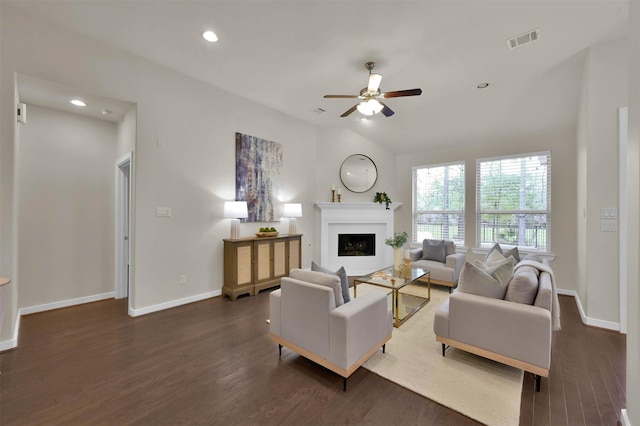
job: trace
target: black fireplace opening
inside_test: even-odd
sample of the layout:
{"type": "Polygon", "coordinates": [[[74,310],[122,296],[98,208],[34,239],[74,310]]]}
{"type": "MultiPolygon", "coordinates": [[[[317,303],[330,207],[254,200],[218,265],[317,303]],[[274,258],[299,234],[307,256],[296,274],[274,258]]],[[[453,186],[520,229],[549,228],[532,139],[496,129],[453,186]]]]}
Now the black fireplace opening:
{"type": "Polygon", "coordinates": [[[375,234],[338,234],[338,256],[375,256],[375,234]]]}

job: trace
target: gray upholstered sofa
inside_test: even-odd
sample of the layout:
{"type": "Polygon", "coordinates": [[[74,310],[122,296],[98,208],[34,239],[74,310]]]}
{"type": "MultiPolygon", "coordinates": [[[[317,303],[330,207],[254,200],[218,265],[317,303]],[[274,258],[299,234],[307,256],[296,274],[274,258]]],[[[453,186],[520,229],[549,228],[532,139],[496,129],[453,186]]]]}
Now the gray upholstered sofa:
{"type": "MultiPolygon", "coordinates": [[[[534,373],[536,380],[536,389],[540,390],[540,377],[548,377],[550,367],[552,331],[559,328],[559,309],[553,281],[553,273],[548,266],[538,262],[524,261],[516,265],[516,275],[520,268],[527,266],[537,269],[537,286],[529,296],[533,295],[533,303],[519,303],[515,301],[479,295],[463,291],[467,284],[466,279],[459,290],[455,292],[437,309],[434,320],[434,329],[437,341],[441,343],[444,357],[447,345],[534,373]],[[555,308],[557,315],[551,315],[555,308]]],[[[510,298],[516,300],[520,297],[516,294],[510,298]]],[[[465,264],[463,276],[469,265],[465,264]]],[[[517,274],[509,284],[513,283],[517,274]]]]}
{"type": "Polygon", "coordinates": [[[295,269],[290,271],[290,276],[281,279],[281,288],[270,293],[270,336],[279,346],[280,354],[283,346],[335,372],[343,377],[345,391],[348,377],[380,348],[384,351],[384,345],[392,337],[392,315],[387,306],[387,297],[384,293],[366,294],[345,303],[341,291],[341,282],[338,276],[320,272],[295,269]]]}
{"type": "Polygon", "coordinates": [[[411,266],[418,268],[427,269],[431,271],[431,283],[442,285],[449,287],[449,291],[457,285],[460,273],[466,257],[464,253],[456,253],[456,249],[455,245],[452,241],[442,240],[424,240],[422,247],[412,249],[410,252],[411,266]],[[426,253],[424,249],[425,245],[431,243],[435,245],[443,241],[444,252],[437,256],[437,249],[432,249],[430,253],[426,253]]]}

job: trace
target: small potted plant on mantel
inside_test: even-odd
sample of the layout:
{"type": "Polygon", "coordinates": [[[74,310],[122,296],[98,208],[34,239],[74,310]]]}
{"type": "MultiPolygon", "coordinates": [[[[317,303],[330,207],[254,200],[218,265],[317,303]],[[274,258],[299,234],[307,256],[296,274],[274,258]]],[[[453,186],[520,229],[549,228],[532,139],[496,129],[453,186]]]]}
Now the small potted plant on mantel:
{"type": "Polygon", "coordinates": [[[405,245],[408,240],[408,234],[404,231],[401,233],[395,233],[393,237],[385,240],[385,244],[393,248],[394,250],[394,270],[400,270],[403,263],[403,251],[402,247],[405,245]]]}
{"type": "Polygon", "coordinates": [[[381,192],[377,192],[374,198],[374,202],[381,204],[384,202],[387,210],[389,210],[389,206],[392,202],[389,196],[385,192],[379,193],[381,192]]]}

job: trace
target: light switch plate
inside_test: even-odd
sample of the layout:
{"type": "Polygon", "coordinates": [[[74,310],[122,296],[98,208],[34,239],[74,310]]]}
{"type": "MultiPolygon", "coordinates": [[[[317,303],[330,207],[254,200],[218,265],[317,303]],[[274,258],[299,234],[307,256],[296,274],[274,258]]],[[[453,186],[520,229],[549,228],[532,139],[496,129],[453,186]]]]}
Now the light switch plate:
{"type": "Polygon", "coordinates": [[[601,208],[601,219],[616,219],[617,217],[617,209],[615,208],[601,208]]]}
{"type": "Polygon", "coordinates": [[[600,228],[601,232],[617,232],[617,220],[605,219],[601,219],[600,224],[600,228]]]}
{"type": "Polygon", "coordinates": [[[169,207],[157,207],[156,210],[156,216],[159,217],[171,217],[171,208],[169,207]]]}

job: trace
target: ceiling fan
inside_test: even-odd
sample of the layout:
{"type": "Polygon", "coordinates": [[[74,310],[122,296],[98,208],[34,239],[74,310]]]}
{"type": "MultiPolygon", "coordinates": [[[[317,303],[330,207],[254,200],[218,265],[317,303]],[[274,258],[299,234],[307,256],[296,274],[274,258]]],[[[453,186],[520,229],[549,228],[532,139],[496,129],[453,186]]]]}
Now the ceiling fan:
{"type": "Polygon", "coordinates": [[[366,62],[365,67],[369,72],[369,79],[368,86],[362,89],[359,95],[325,95],[324,98],[354,98],[361,99],[361,101],[342,114],[341,117],[346,117],[355,111],[356,109],[364,115],[373,115],[380,112],[387,117],[393,116],[394,112],[380,100],[390,98],[410,96],[416,96],[421,94],[422,90],[418,88],[414,89],[380,93],[380,85],[383,75],[371,72],[375,66],[375,62],[366,62]]]}

